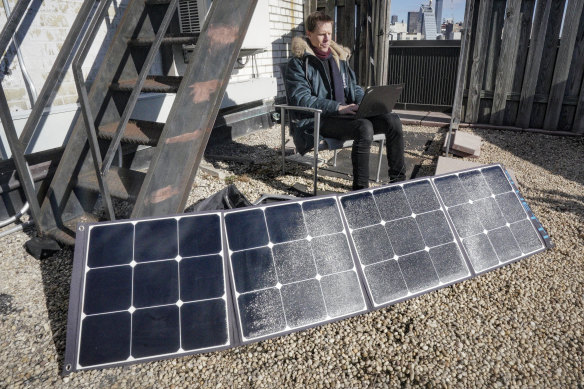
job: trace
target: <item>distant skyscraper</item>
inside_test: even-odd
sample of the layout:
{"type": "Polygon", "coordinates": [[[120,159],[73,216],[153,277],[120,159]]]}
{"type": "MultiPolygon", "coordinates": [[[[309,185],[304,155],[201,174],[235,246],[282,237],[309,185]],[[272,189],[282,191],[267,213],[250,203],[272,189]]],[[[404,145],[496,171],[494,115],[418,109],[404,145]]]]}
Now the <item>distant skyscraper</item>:
{"type": "Polygon", "coordinates": [[[437,34],[441,34],[442,17],[443,1],[444,0],[436,0],[435,3],[434,9],[436,21],[437,34]]]}
{"type": "Polygon", "coordinates": [[[422,33],[425,37],[426,40],[437,40],[437,34],[436,18],[433,9],[431,5],[422,5],[420,8],[420,14],[422,14],[422,33]]]}
{"type": "Polygon", "coordinates": [[[398,15],[392,15],[391,18],[391,24],[394,24],[398,22],[398,15]]]}
{"type": "Polygon", "coordinates": [[[421,15],[423,15],[419,12],[415,11],[413,12],[408,12],[407,33],[412,34],[421,33],[422,31],[421,15]]]}

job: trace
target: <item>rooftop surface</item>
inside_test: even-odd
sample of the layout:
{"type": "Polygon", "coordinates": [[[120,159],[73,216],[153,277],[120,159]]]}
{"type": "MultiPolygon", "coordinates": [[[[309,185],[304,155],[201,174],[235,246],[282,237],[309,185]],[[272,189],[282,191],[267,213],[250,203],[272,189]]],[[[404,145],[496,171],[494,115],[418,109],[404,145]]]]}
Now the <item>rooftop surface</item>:
{"type": "MultiPolygon", "coordinates": [[[[67,248],[50,258],[39,262],[25,252],[23,245],[35,232],[31,229],[1,238],[0,283],[0,388],[81,387],[235,387],[239,388],[310,387],[404,387],[425,385],[443,387],[580,387],[584,385],[584,170],[581,163],[584,152],[584,139],[488,130],[463,130],[482,137],[481,154],[477,161],[483,163],[501,163],[514,172],[521,192],[556,244],[555,248],[478,277],[384,309],[301,332],[230,350],[115,368],[78,372],[64,378],[60,376],[65,348],[66,327],[73,249],[67,248]]],[[[263,193],[286,193],[290,186],[299,181],[309,186],[312,178],[311,169],[288,165],[286,175],[282,175],[278,149],[280,129],[276,126],[209,149],[206,162],[214,167],[198,173],[188,203],[189,207],[233,182],[252,202],[263,193]]],[[[434,139],[422,148],[415,142],[408,146],[407,155],[418,162],[417,176],[433,175],[445,132],[443,128],[406,125],[407,134],[434,139]]],[[[322,176],[319,189],[342,192],[350,190],[350,182],[343,178],[322,176]]],[[[128,211],[122,202],[116,206],[121,214],[128,211]]]]}

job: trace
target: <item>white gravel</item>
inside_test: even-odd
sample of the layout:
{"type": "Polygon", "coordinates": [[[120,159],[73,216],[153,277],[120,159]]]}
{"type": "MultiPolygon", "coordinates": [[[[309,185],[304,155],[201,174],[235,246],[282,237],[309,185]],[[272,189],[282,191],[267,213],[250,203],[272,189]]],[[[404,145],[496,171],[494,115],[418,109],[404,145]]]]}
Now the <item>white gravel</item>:
{"type": "MultiPolygon", "coordinates": [[[[556,244],[556,248],[471,280],[375,312],[282,337],[226,351],[117,368],[79,372],[64,378],[60,376],[65,346],[66,321],[73,250],[68,248],[40,263],[24,251],[23,244],[35,231],[20,232],[0,239],[2,254],[0,262],[0,388],[81,387],[131,387],[154,388],[201,387],[267,388],[310,387],[523,387],[584,387],[584,172],[583,168],[584,139],[556,137],[536,134],[479,130],[472,132],[484,138],[479,163],[500,162],[514,171],[524,196],[556,244]]],[[[289,186],[300,179],[310,184],[311,171],[289,166],[287,175],[282,176],[278,157],[279,127],[238,138],[236,142],[207,150],[209,154],[230,153],[231,161],[208,160],[227,177],[222,180],[207,174],[198,174],[189,201],[190,206],[232,182],[252,201],[262,193],[285,193],[289,186]]],[[[438,132],[430,150],[423,155],[422,175],[432,175],[439,146],[444,135],[444,130],[438,132]]],[[[320,189],[347,191],[350,187],[350,181],[327,179],[320,189]]],[[[407,126],[406,131],[437,133],[435,128],[407,126]]]]}

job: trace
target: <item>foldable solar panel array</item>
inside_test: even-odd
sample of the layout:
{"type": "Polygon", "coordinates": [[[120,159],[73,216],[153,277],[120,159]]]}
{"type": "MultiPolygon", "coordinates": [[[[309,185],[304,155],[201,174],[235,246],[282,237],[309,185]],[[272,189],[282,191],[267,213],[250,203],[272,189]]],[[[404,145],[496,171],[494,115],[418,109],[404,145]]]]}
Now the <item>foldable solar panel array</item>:
{"type": "Polygon", "coordinates": [[[461,281],[551,247],[550,239],[500,165],[490,166],[335,196],[324,196],[263,206],[191,215],[79,225],[72,278],[64,372],[106,367],[224,349],[300,330],[373,310],[461,281]]]}

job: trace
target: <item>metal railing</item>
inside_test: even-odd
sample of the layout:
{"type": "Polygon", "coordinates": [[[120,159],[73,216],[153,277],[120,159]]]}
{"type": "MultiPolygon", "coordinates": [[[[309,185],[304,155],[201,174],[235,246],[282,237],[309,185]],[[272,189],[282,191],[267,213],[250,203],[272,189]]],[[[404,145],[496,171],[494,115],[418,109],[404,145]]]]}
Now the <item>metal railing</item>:
{"type": "MultiPolygon", "coordinates": [[[[37,196],[32,176],[24,156],[39,123],[44,110],[54,90],[62,76],[66,71],[66,64],[93,8],[96,0],[85,0],[75,20],[49,73],[36,102],[33,107],[21,134],[17,134],[4,91],[0,83],[0,117],[9,145],[18,175],[26,198],[29,204],[32,218],[36,221],[40,219],[40,205],[37,196]]],[[[0,53],[4,54],[15,32],[30,4],[30,0],[19,0],[9,17],[0,35],[0,53]]],[[[37,231],[42,234],[38,223],[36,223],[37,231]]]]}
{"type": "Polygon", "coordinates": [[[461,40],[410,41],[398,40],[390,43],[388,71],[388,84],[406,84],[396,106],[406,109],[450,110],[454,101],[461,40]]]}

